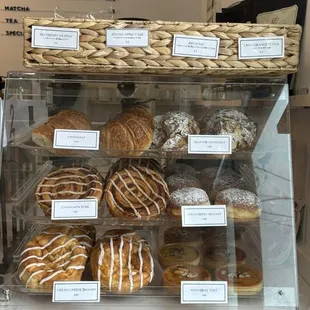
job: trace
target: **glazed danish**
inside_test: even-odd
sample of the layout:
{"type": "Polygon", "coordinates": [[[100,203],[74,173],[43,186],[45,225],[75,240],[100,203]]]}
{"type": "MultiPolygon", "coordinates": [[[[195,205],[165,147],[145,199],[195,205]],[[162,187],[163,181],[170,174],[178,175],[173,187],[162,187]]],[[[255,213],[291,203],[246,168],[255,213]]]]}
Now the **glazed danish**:
{"type": "Polygon", "coordinates": [[[37,188],[36,193],[36,198],[39,205],[47,216],[51,216],[51,208],[52,200],[73,199],[82,199],[93,198],[98,199],[98,206],[100,205],[103,195],[103,180],[99,172],[95,168],[84,165],[80,166],[70,165],[72,166],[62,166],[58,169],[52,172],[42,179],[37,188]]]}
{"type": "Polygon", "coordinates": [[[107,179],[104,196],[110,213],[114,216],[124,218],[128,218],[147,219],[157,217],[166,209],[166,202],[169,198],[169,193],[167,185],[160,174],[148,168],[140,166],[131,166],[130,168],[121,170],[114,173],[111,178],[107,179]]]}
{"type": "Polygon", "coordinates": [[[105,290],[115,293],[124,293],[129,294],[139,290],[151,282],[154,274],[154,265],[150,247],[147,242],[143,239],[134,231],[120,230],[114,230],[105,233],[93,249],[91,256],[91,267],[94,280],[100,281],[101,287],[105,290]]]}

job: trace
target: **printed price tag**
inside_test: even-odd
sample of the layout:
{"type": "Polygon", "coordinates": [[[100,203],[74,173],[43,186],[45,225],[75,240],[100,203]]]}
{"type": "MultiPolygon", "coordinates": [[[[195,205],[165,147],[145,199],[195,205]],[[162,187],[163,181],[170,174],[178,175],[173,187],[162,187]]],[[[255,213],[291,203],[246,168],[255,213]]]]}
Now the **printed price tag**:
{"type": "Polygon", "coordinates": [[[218,38],[203,37],[197,36],[175,35],[174,34],[173,49],[172,55],[175,56],[189,57],[198,58],[218,59],[219,47],[220,39],[218,38]]]}
{"type": "Polygon", "coordinates": [[[69,282],[57,281],[53,283],[53,302],[100,302],[100,281],[89,281],[69,282]]]}
{"type": "Polygon", "coordinates": [[[226,281],[181,281],[181,304],[207,304],[211,303],[224,304],[228,302],[227,283],[226,281]]]}
{"type": "Polygon", "coordinates": [[[106,29],[106,46],[109,47],[148,47],[149,45],[149,30],[147,29],[106,29]]]}
{"type": "Polygon", "coordinates": [[[53,148],[60,149],[67,149],[88,150],[99,150],[99,143],[100,133],[99,131],[83,130],[76,130],[54,129],[54,137],[53,148]]]}
{"type": "Polygon", "coordinates": [[[98,199],[79,199],[77,200],[52,200],[52,205],[51,220],[60,220],[71,219],[69,220],[78,219],[98,219],[98,199]]]}
{"type": "Polygon", "coordinates": [[[285,41],[283,36],[281,37],[273,37],[251,38],[239,38],[239,44],[238,42],[239,47],[238,51],[239,55],[239,59],[253,59],[276,58],[284,58],[284,47],[285,41]]]}
{"type": "Polygon", "coordinates": [[[188,153],[191,154],[232,154],[232,137],[229,135],[188,135],[188,153]]]}
{"type": "Polygon", "coordinates": [[[36,48],[60,49],[69,50],[79,50],[79,39],[80,31],[79,29],[67,28],[46,27],[36,26],[32,26],[32,34],[31,47],[36,48]]]}
{"type": "Polygon", "coordinates": [[[227,226],[227,222],[226,205],[214,205],[210,206],[210,205],[205,206],[201,205],[199,206],[181,206],[182,212],[182,227],[205,227],[212,226],[210,227],[217,226],[227,226]]]}

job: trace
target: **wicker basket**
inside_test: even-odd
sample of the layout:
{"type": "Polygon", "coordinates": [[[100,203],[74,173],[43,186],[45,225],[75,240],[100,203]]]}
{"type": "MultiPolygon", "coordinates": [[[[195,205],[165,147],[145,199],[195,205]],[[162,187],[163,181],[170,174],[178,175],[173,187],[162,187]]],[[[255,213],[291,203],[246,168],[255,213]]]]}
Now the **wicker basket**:
{"type": "Polygon", "coordinates": [[[122,21],[100,20],[62,19],[30,18],[24,18],[24,65],[29,68],[51,71],[81,72],[136,73],[163,74],[237,75],[284,75],[296,72],[298,69],[301,34],[302,30],[299,25],[237,24],[221,23],[217,24],[152,21],[122,21]],[[79,51],[31,48],[32,26],[71,28],[80,28],[80,36],[79,51]],[[285,36],[285,49],[284,58],[276,59],[260,59],[238,60],[238,38],[263,37],[275,37],[277,36],[285,36]],[[173,38],[175,34],[220,38],[219,59],[192,58],[172,56],[173,38]],[[149,48],[115,48],[107,47],[105,32],[106,28],[144,28],[149,29],[149,48]]]}

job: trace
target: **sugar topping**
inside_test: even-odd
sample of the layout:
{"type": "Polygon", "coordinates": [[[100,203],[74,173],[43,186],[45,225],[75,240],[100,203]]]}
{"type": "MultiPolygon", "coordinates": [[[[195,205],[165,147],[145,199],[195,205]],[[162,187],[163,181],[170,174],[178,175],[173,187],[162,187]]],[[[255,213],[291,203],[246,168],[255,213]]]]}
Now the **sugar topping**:
{"type": "Polygon", "coordinates": [[[166,182],[168,186],[171,191],[183,188],[190,187],[195,187],[200,188],[201,186],[201,184],[199,180],[195,177],[190,175],[182,174],[176,174],[169,176],[166,180],[166,182]]]}
{"type": "Polygon", "coordinates": [[[184,174],[188,175],[195,176],[197,175],[197,171],[192,167],[186,164],[180,163],[173,163],[166,166],[165,172],[166,176],[169,176],[175,174],[184,174]]]}
{"type": "Polygon", "coordinates": [[[181,136],[182,135],[177,135],[174,137],[169,139],[163,144],[162,149],[162,150],[167,151],[186,151],[188,146],[187,139],[181,136]]]}
{"type": "Polygon", "coordinates": [[[154,130],[153,140],[151,148],[155,149],[160,148],[161,148],[167,139],[167,137],[164,128],[164,121],[166,118],[166,116],[164,115],[158,115],[153,118],[154,130]]]}
{"type": "Polygon", "coordinates": [[[200,205],[204,204],[209,205],[210,203],[209,197],[205,191],[199,188],[191,187],[187,187],[189,188],[184,188],[174,191],[171,195],[171,200],[170,200],[172,204],[180,205],[200,205]]]}

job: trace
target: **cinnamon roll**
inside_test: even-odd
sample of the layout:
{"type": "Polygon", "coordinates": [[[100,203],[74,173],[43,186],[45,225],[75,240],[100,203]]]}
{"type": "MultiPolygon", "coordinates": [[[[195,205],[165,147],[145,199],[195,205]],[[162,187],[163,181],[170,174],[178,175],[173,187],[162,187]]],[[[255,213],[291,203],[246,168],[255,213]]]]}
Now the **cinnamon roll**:
{"type": "Polygon", "coordinates": [[[101,287],[105,290],[115,293],[129,294],[139,290],[151,282],[154,274],[154,264],[149,244],[134,231],[123,230],[114,230],[105,233],[93,249],[91,256],[91,267],[94,280],[100,281],[101,287]]]}
{"type": "Polygon", "coordinates": [[[99,172],[95,168],[84,165],[80,166],[70,165],[72,166],[61,166],[59,169],[55,170],[42,179],[37,188],[35,196],[39,205],[47,216],[51,216],[51,210],[52,200],[75,199],[81,199],[94,198],[98,200],[98,206],[100,205],[103,195],[103,180],[99,172]]]}
{"type": "Polygon", "coordinates": [[[139,166],[131,166],[130,168],[121,170],[116,172],[108,179],[107,179],[104,196],[110,213],[114,216],[124,218],[147,219],[157,217],[162,214],[166,207],[167,200],[169,199],[169,193],[167,185],[160,174],[155,171],[145,167],[139,166]]]}

